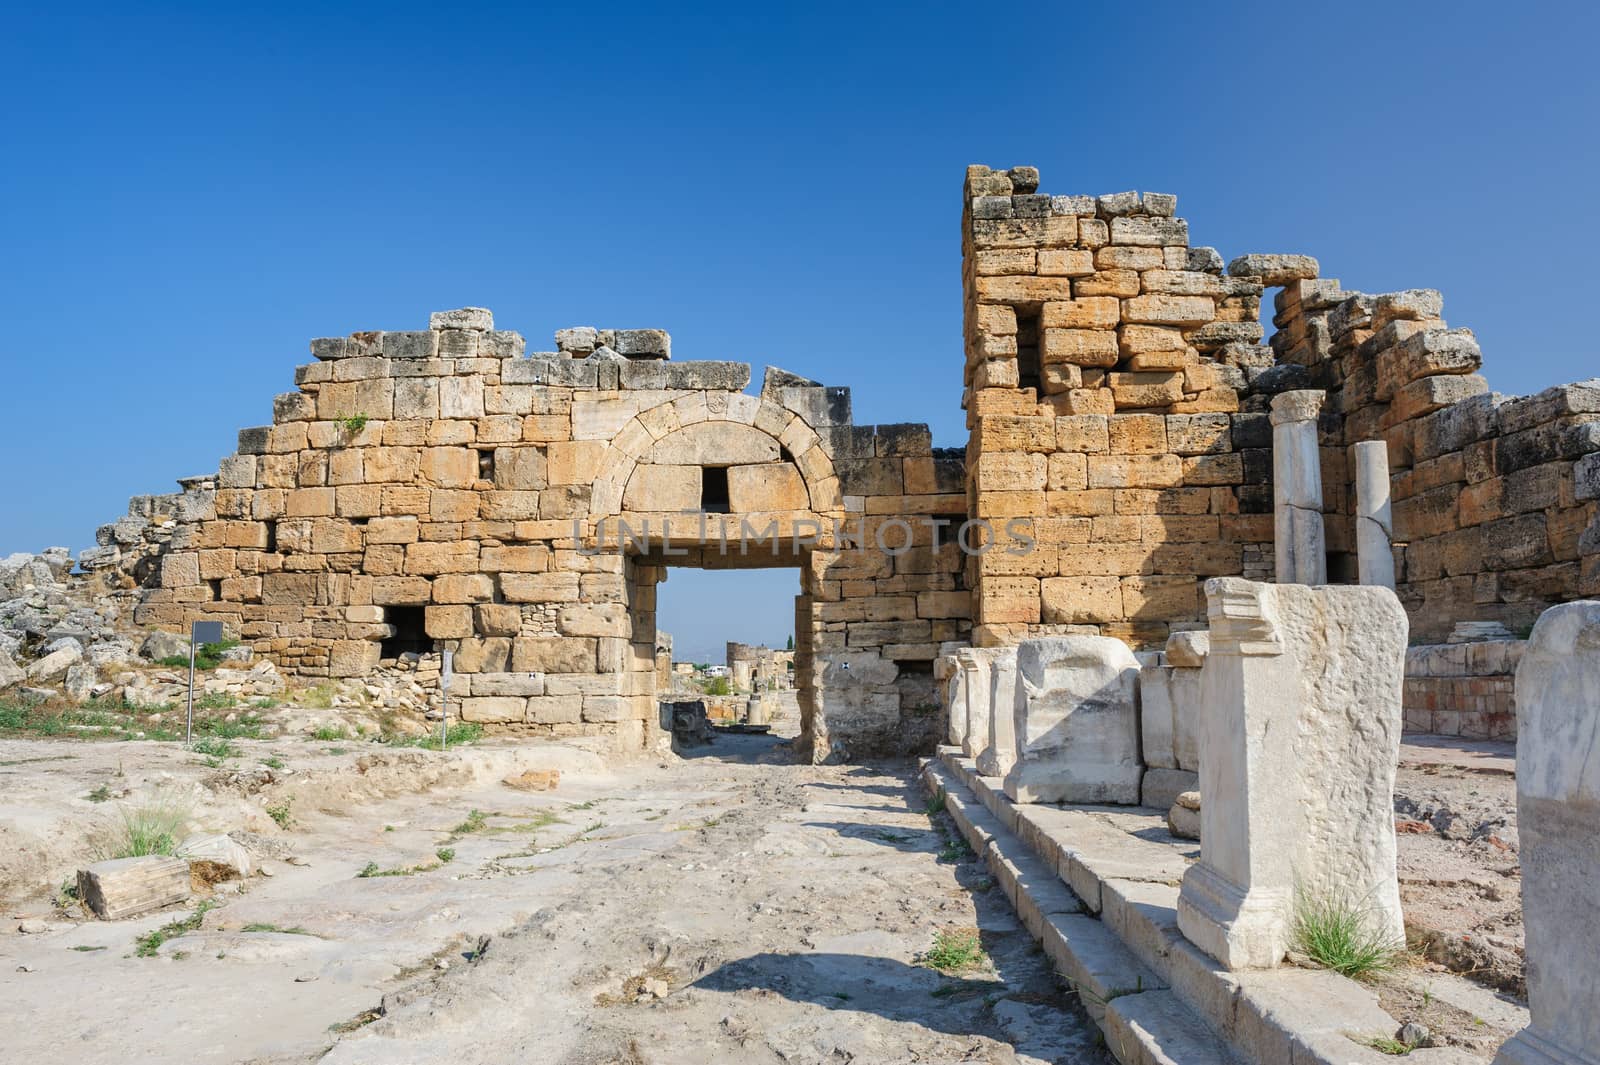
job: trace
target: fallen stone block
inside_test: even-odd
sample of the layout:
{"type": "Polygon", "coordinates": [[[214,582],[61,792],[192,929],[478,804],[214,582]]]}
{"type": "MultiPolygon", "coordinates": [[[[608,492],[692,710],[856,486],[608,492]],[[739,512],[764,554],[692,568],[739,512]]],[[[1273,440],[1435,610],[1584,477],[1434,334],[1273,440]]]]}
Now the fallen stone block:
{"type": "Polygon", "coordinates": [[[80,899],[102,920],[118,920],[182,902],[187,899],[191,891],[189,862],[183,858],[160,856],[143,856],[102,861],[77,872],[77,886],[80,899]]]}
{"type": "Polygon", "coordinates": [[[556,789],[559,785],[561,775],[559,770],[530,770],[503,778],[502,783],[511,788],[524,791],[548,791],[556,789]]]}
{"type": "Polygon", "coordinates": [[[232,879],[242,879],[251,876],[255,867],[250,851],[227,835],[219,834],[190,838],[179,847],[176,856],[189,862],[192,876],[209,883],[232,879]]]}
{"type": "Polygon", "coordinates": [[[1005,794],[1016,803],[1062,802],[1138,804],[1142,767],[1139,752],[1136,687],[1140,665],[1126,645],[1112,637],[1072,636],[1025,640],[1018,646],[1015,697],[1013,708],[1018,760],[1004,779],[1005,794]]]}

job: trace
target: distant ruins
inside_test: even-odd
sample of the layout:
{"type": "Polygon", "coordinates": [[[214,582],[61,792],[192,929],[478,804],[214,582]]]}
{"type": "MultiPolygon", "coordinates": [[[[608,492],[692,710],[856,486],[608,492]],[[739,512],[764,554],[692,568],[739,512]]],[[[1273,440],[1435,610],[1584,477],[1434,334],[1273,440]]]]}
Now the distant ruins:
{"type": "MultiPolygon", "coordinates": [[[[359,677],[401,654],[452,649],[462,716],[497,729],[550,736],[612,735],[622,752],[650,749],[659,738],[655,587],[673,566],[798,568],[794,666],[806,740],[817,760],[930,750],[944,730],[934,660],[961,647],[1000,648],[1037,636],[1111,635],[1140,651],[1205,625],[1207,578],[1394,584],[1415,638],[1442,644],[1458,623],[1493,622],[1524,630],[1550,605],[1600,593],[1600,381],[1514,398],[1488,392],[1471,332],[1446,327],[1437,291],[1345,292],[1306,255],[1222,255],[1194,246],[1169,194],[1041,195],[1036,169],[969,167],[963,200],[964,405],[970,434],[965,450],[935,448],[925,425],[855,426],[848,391],[769,367],[756,395],[744,363],[672,361],[668,334],[657,330],[562,329],[551,352],[534,352],[476,307],[434,314],[427,329],[319,339],[265,426],[245,430],[214,476],[185,479],[178,495],[139,497],[80,562],[141,589],[136,621],[173,630],[197,619],[221,620],[258,653],[299,676],[359,677]],[[1264,346],[1259,301],[1271,289],[1276,331],[1264,346]]],[[[1450,683],[1487,699],[1476,721],[1454,721],[1462,735],[1503,727],[1515,657],[1473,662],[1428,659],[1450,683]]]]}

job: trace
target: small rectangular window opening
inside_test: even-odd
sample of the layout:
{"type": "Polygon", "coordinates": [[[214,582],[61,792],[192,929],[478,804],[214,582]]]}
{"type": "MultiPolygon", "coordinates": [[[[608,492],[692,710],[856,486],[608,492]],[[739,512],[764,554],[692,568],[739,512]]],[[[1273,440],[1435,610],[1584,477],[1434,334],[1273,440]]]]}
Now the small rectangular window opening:
{"type": "Polygon", "coordinates": [[[702,467],[701,511],[708,513],[729,513],[730,505],[727,467],[702,467]]]}
{"type": "Polygon", "coordinates": [[[1015,307],[1017,326],[1017,349],[1018,387],[1023,389],[1032,388],[1037,392],[1042,391],[1042,375],[1040,323],[1042,308],[1037,306],[1031,307],[1015,307]]]}

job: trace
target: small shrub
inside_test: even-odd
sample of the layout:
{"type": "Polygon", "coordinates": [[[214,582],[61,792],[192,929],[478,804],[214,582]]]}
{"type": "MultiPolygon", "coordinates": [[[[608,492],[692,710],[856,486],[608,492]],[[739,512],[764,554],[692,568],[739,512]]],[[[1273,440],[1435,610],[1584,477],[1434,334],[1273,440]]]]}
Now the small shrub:
{"type": "Polygon", "coordinates": [[[1292,934],[1295,948],[1323,966],[1348,977],[1365,978],[1393,969],[1403,950],[1403,943],[1392,939],[1375,926],[1368,908],[1342,894],[1319,897],[1302,896],[1297,902],[1292,934]]]}
{"type": "Polygon", "coordinates": [[[214,736],[210,736],[198,740],[194,743],[192,748],[195,752],[219,760],[239,756],[240,750],[226,739],[214,736]]]}
{"type": "Polygon", "coordinates": [[[261,760],[261,764],[266,766],[272,769],[279,770],[283,769],[285,764],[282,759],[276,756],[270,756],[261,760]]]}
{"type": "Polygon", "coordinates": [[[109,800],[111,797],[110,789],[105,785],[100,785],[94,789],[86,796],[89,801],[96,803],[101,803],[109,800]]]}
{"type": "Polygon", "coordinates": [[[450,848],[441,848],[436,851],[436,856],[441,864],[447,864],[453,860],[456,853],[454,849],[450,848]]]}
{"type": "Polygon", "coordinates": [[[313,741],[331,742],[345,740],[350,738],[345,729],[341,726],[326,725],[318,727],[312,734],[313,741]]]}
{"type": "Polygon", "coordinates": [[[287,830],[295,823],[292,814],[292,798],[285,798],[282,802],[275,804],[270,804],[265,807],[265,811],[277,825],[280,829],[287,830]]]}
{"type": "Polygon", "coordinates": [[[452,834],[457,836],[470,834],[478,832],[487,827],[487,814],[477,809],[471,809],[464,821],[459,824],[452,830],[452,834]]]}
{"type": "MultiPolygon", "coordinates": [[[[208,710],[224,710],[233,709],[237,704],[237,700],[232,694],[224,692],[206,692],[197,699],[195,705],[197,709],[208,710]]],[[[227,724],[221,722],[217,724],[227,724]]]]}
{"type": "Polygon", "coordinates": [[[323,683],[300,692],[297,698],[291,700],[294,704],[311,709],[331,709],[338,690],[336,686],[330,683],[323,683]]]}
{"type": "Polygon", "coordinates": [[[721,696],[730,695],[732,691],[729,679],[724,676],[710,678],[705,689],[707,695],[721,696]]]}
{"type": "Polygon", "coordinates": [[[369,422],[369,416],[364,413],[356,413],[337,420],[338,424],[345,433],[351,437],[359,435],[369,422]]]}
{"type": "Polygon", "coordinates": [[[946,789],[941,786],[935,795],[931,797],[925,806],[924,812],[931,818],[945,811],[947,795],[946,789]]]}
{"type": "Polygon", "coordinates": [[[970,927],[945,929],[936,934],[933,947],[923,955],[923,962],[930,967],[946,974],[959,972],[981,967],[987,960],[981,945],[978,929],[970,927]]]}
{"type": "Polygon", "coordinates": [[[963,837],[956,837],[946,841],[937,853],[937,861],[946,864],[961,864],[972,859],[975,855],[963,837]]]}

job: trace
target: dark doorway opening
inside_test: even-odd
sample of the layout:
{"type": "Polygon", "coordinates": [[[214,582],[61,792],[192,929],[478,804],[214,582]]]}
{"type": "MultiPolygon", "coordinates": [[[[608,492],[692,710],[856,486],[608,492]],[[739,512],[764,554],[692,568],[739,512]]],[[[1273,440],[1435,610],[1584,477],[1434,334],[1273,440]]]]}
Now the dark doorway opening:
{"type": "Polygon", "coordinates": [[[381,641],[381,659],[395,659],[406,653],[426,654],[434,651],[433,641],[426,635],[425,608],[420,606],[387,606],[385,610],[385,621],[394,629],[394,634],[381,641]]]}

